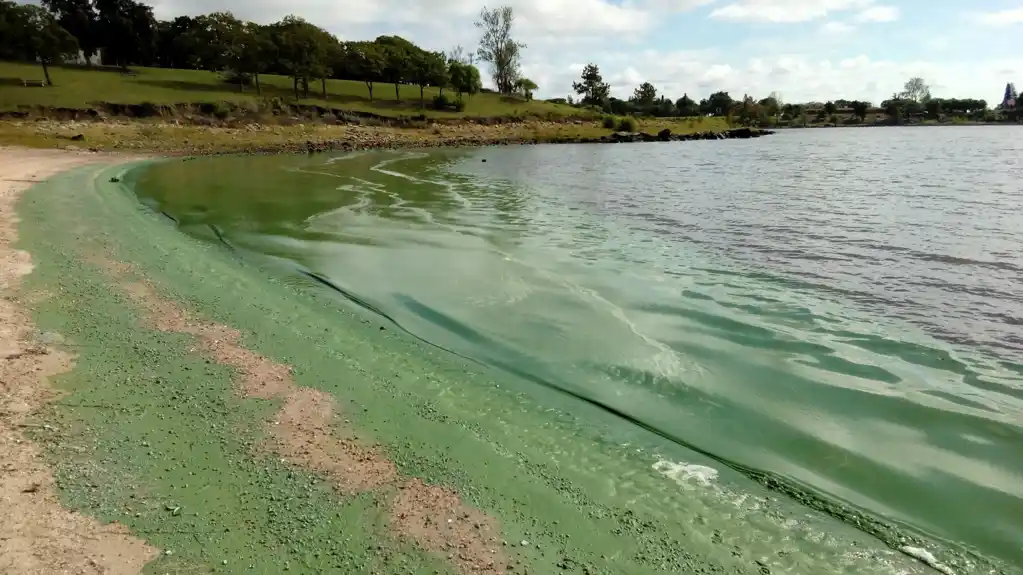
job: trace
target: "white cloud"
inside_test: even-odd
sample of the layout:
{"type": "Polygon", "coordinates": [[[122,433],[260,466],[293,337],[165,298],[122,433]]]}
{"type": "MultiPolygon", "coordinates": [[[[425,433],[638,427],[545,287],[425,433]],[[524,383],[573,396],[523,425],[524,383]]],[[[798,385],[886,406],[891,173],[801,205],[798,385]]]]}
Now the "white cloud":
{"type": "Polygon", "coordinates": [[[830,13],[868,7],[872,0],[738,0],[738,1],[715,10],[711,14],[711,18],[724,20],[743,21],[757,21],[783,23],[803,22],[825,17],[830,13]]]}
{"type": "Polygon", "coordinates": [[[843,22],[837,21],[830,21],[821,26],[821,33],[827,35],[836,35],[847,34],[851,32],[855,29],[853,26],[843,22]]]}
{"type": "Polygon", "coordinates": [[[897,7],[884,5],[876,5],[865,9],[857,15],[857,20],[863,22],[891,22],[899,19],[899,10],[897,7]]]}
{"type": "Polygon", "coordinates": [[[981,24],[991,26],[1008,26],[1023,23],[1023,8],[1016,8],[999,11],[975,13],[971,15],[971,19],[981,24]]]}

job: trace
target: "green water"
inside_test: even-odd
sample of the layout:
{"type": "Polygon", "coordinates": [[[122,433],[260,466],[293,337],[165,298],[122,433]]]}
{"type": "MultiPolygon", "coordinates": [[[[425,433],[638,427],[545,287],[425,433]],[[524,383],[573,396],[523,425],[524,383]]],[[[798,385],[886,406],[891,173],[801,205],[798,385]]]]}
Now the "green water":
{"type": "Polygon", "coordinates": [[[223,247],[293,285],[331,295],[334,304],[394,325],[452,357],[500,376],[451,382],[437,393],[470,399],[502,387],[524,397],[519,409],[537,416],[510,422],[523,443],[546,446],[553,466],[576,470],[577,487],[597,501],[629,505],[683,526],[689,547],[714,558],[727,547],[786,572],[892,572],[923,567],[891,549],[925,547],[960,573],[1023,564],[1023,362],[1023,251],[1018,134],[1006,128],[843,130],[788,133],[757,141],[605,146],[550,146],[423,153],[377,152],[343,156],[218,158],[159,163],[132,177],[142,202],[169,216],[187,233],[223,247]],[[545,420],[567,417],[579,426],[577,440],[552,442],[545,420]],[[625,458],[613,476],[600,471],[609,452],[625,458]]]}

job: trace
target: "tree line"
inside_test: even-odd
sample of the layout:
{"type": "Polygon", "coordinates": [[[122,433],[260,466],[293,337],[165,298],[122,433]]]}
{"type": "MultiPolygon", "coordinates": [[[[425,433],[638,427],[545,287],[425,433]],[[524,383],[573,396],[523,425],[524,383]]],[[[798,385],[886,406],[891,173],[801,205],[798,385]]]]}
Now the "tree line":
{"type": "Polygon", "coordinates": [[[420,86],[420,103],[425,105],[425,87],[434,86],[441,90],[434,103],[440,108],[450,105],[442,91],[449,87],[458,97],[450,106],[461,110],[463,95],[472,96],[483,89],[479,68],[475,64],[476,59],[489,64],[496,89],[505,95],[518,94],[530,100],[538,85],[521,75],[520,58],[525,45],[513,39],[514,13],[510,7],[483,9],[476,24],[482,35],[478,49],[469,54],[459,46],[447,53],[426,50],[401,36],[385,35],[369,41],[341,41],[329,32],[295,15],[268,25],[242,21],[227,11],[193,17],[181,16],[168,21],[156,20],[151,7],[134,0],[42,0],[42,6],[20,5],[8,0],[0,0],[0,59],[37,61],[42,65],[47,83],[52,84],[49,67],[77,57],[80,51],[88,63],[98,55],[103,64],[125,68],[129,65],[208,70],[223,73],[242,90],[251,85],[260,93],[259,74],[276,74],[292,78],[295,97],[309,97],[311,84],[319,82],[321,95],[326,98],[326,81],[330,78],[360,81],[366,85],[370,100],[374,99],[376,84],[394,84],[396,100],[400,100],[400,85],[420,86]]]}
{"type": "Polygon", "coordinates": [[[931,97],[929,87],[922,78],[913,78],[906,82],[903,91],[882,102],[878,108],[870,101],[839,99],[827,102],[783,103],[779,95],[774,93],[765,98],[757,99],[745,94],[741,99],[735,99],[726,91],[715,92],[697,102],[686,94],[673,101],[662,94],[649,82],[645,82],[636,88],[630,98],[623,100],[610,95],[610,84],[604,81],[597,65],[590,63],[583,68],[579,81],[572,83],[577,98],[569,97],[555,101],[591,108],[595,111],[622,116],[631,115],[665,117],[723,116],[745,125],[765,125],[781,122],[809,124],[812,120],[837,122],[836,116],[840,111],[855,121],[864,122],[871,111],[880,111],[896,122],[914,118],[941,119],[948,115],[981,119],[988,110],[987,101],[978,99],[937,98],[931,97]]]}

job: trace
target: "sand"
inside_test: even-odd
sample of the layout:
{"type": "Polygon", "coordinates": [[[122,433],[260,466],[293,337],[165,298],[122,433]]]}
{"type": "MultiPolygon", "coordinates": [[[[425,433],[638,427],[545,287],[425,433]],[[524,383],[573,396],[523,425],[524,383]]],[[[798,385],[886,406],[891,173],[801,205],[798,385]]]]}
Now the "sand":
{"type": "Polygon", "coordinates": [[[109,162],[112,156],[78,152],[0,148],[0,572],[26,574],[139,574],[144,566],[158,551],[128,534],[126,529],[116,524],[104,525],[95,520],[64,508],[59,502],[52,472],[43,459],[40,448],[26,437],[25,431],[40,423],[29,423],[30,415],[56,396],[46,378],[72,368],[73,357],[40,340],[16,292],[21,279],[32,271],[31,255],[15,248],[18,219],[14,208],[21,193],[34,183],[65,170],[92,163],[109,162]]]}

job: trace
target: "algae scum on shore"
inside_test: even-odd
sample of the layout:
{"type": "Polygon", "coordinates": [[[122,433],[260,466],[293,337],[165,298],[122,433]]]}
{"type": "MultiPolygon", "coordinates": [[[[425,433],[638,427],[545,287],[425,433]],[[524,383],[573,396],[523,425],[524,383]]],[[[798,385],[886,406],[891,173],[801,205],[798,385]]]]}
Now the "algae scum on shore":
{"type": "MultiPolygon", "coordinates": [[[[736,451],[732,443],[769,430],[776,441],[807,442],[803,435],[766,425],[767,417],[702,386],[722,370],[722,348],[699,347],[650,335],[655,326],[623,299],[626,282],[653,286],[606,251],[628,252],[630,238],[658,251],[666,247],[617,223],[558,220],[561,214],[609,207],[553,180],[534,158],[547,148],[415,155],[376,152],[349,157],[218,158],[81,169],[32,188],[20,203],[21,243],[38,265],[23,289],[51,295],[34,304],[38,329],[62,334],[77,366],[54,382],[65,394],[38,415],[37,439],[47,446],[66,505],[106,521],[118,521],[163,552],[146,571],[252,573],[843,573],[1012,572],[987,554],[940,540],[946,534],[897,510],[898,522],[888,520],[840,482],[830,494],[778,451],[736,451]],[[613,262],[619,284],[586,283],[580,271],[599,262],[613,262]],[[516,184],[520,177],[535,178],[532,189],[516,184]]],[[[615,153],[558,147],[561,166],[599,165],[615,153]]],[[[735,326],[691,307],[706,342],[735,326]]],[[[754,330],[732,341],[768,345],[770,334],[754,330]]],[[[807,454],[834,457],[822,444],[806,443],[807,454]]],[[[583,186],[618,187],[619,180],[586,181],[583,186]]],[[[840,463],[814,472],[841,474],[840,463]]]]}

